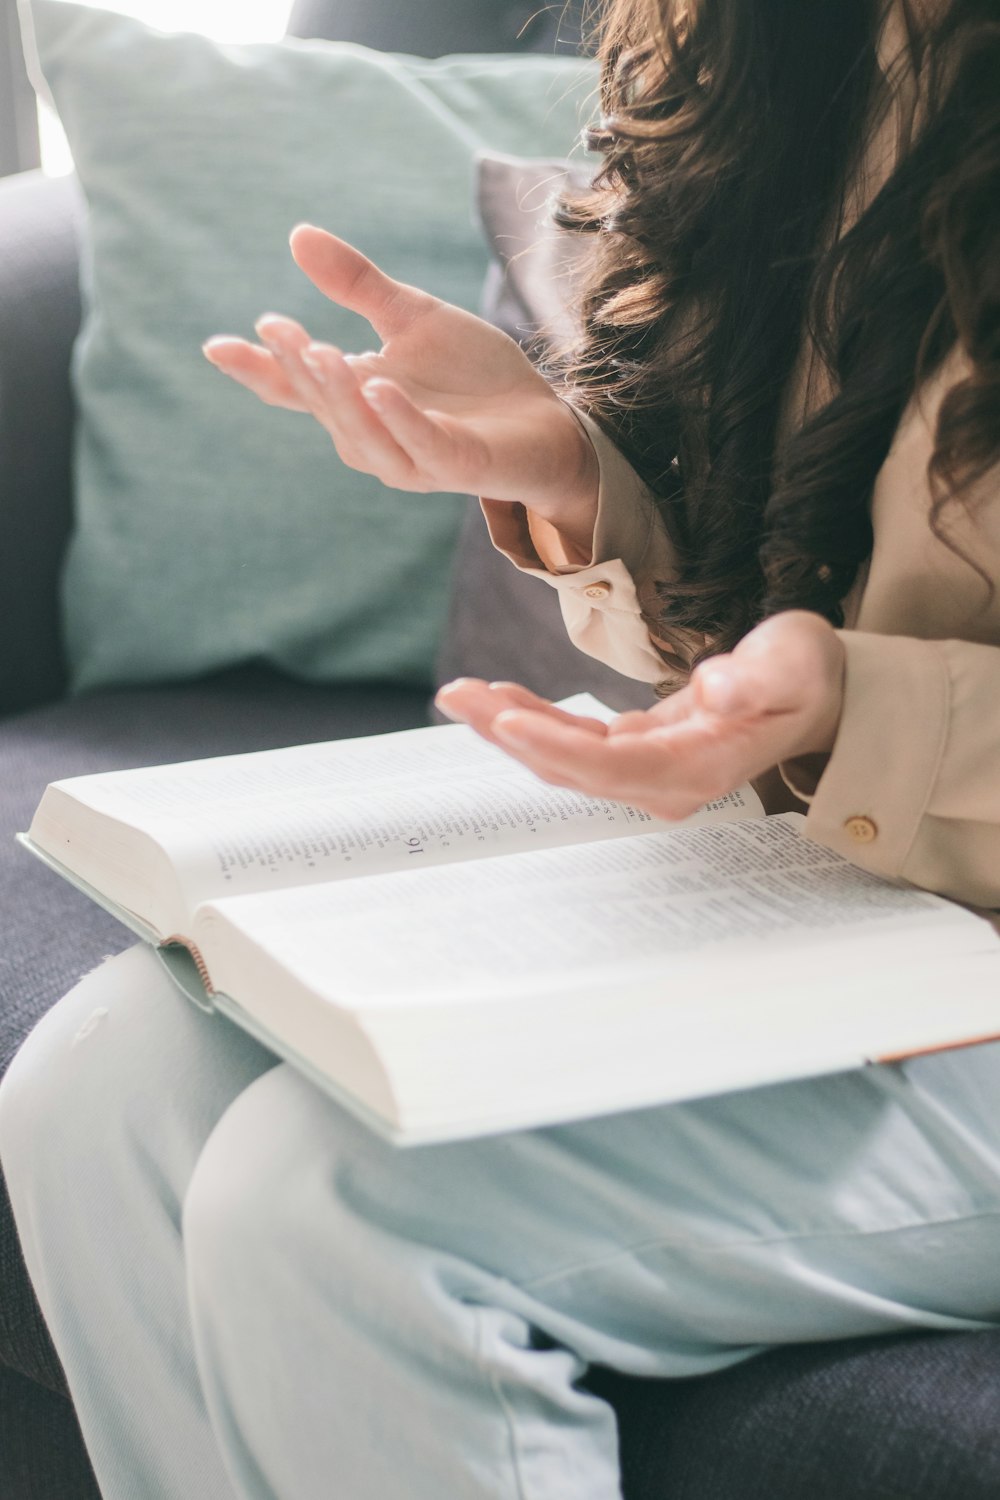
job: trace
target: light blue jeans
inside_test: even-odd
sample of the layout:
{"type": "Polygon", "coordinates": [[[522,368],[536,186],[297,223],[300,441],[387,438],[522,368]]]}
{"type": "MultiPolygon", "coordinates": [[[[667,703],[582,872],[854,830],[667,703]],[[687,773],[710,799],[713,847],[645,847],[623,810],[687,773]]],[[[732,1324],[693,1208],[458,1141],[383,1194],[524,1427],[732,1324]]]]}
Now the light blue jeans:
{"type": "Polygon", "coordinates": [[[912,1063],[476,1143],[395,1152],[225,1021],[200,1014],[177,995],[142,947],[94,971],[33,1032],[0,1090],[0,1148],[30,1270],[64,1365],[105,1500],[614,1500],[620,1492],[613,1413],[576,1383],[589,1361],[662,1377],[712,1371],[772,1344],[915,1328],[978,1329],[1000,1320],[1000,1047],[992,1045],[912,1063]]]}

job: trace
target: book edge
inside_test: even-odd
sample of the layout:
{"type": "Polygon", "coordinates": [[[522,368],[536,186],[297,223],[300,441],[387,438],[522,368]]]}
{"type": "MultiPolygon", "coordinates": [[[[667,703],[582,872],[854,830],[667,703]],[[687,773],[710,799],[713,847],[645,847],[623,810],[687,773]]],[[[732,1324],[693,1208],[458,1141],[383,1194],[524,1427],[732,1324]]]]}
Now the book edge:
{"type": "Polygon", "coordinates": [[[55,873],[134,933],[138,938],[158,948],[163,941],[162,935],[136,913],[114,901],[88,882],[33,840],[27,832],[17,832],[14,837],[17,843],[55,873]]]}

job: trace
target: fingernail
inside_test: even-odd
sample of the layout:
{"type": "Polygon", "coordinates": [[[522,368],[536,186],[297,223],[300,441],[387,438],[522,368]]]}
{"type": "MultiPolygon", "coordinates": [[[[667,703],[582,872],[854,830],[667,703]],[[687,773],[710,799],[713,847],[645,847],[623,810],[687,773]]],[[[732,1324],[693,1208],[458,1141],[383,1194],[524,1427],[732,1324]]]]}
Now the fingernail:
{"type": "Polygon", "coordinates": [[[327,371],[318,352],[310,347],[302,351],[300,357],[303,364],[310,372],[317,383],[323,385],[327,383],[327,371]]]}
{"type": "Polygon", "coordinates": [[[503,694],[516,700],[526,708],[533,709],[537,707],[537,698],[518,683],[502,680],[488,682],[488,690],[492,693],[503,694]]]}
{"type": "Polygon", "coordinates": [[[439,690],[434,699],[435,705],[441,714],[453,722],[460,723],[464,721],[461,715],[448,705],[447,699],[449,695],[449,689],[454,684],[447,684],[439,690]]]}
{"type": "Polygon", "coordinates": [[[381,389],[377,386],[373,388],[370,383],[361,386],[361,394],[366,401],[377,413],[381,414],[385,408],[384,398],[381,389]]]}
{"type": "Polygon", "coordinates": [[[492,731],[497,738],[508,744],[520,746],[528,742],[517,712],[508,710],[498,715],[492,724],[492,731]]]}
{"type": "Polygon", "coordinates": [[[723,715],[730,713],[738,706],[738,691],[729,674],[723,671],[702,669],[702,701],[710,710],[723,715]]]}
{"type": "Polygon", "coordinates": [[[254,325],[255,331],[262,340],[270,346],[281,347],[282,332],[277,318],[273,315],[265,315],[258,319],[254,325]]]}
{"type": "Polygon", "coordinates": [[[239,338],[232,336],[216,335],[208,338],[201,345],[202,351],[209,356],[213,351],[237,345],[242,342],[239,338]]]}

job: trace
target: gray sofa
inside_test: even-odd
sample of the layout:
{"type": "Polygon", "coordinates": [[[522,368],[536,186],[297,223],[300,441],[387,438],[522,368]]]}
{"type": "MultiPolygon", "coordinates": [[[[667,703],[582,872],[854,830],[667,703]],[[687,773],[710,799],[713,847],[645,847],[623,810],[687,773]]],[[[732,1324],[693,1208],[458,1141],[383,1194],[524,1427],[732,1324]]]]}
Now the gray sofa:
{"type": "MultiPolygon", "coordinates": [[[[73,418],[67,366],[79,315],[76,279],[79,209],[73,185],[27,174],[0,183],[0,592],[4,608],[0,663],[0,1069],[35,1021],[88,967],[130,941],[123,929],[16,851],[10,835],[25,825],[46,782],[63,775],[393,729],[427,722],[429,693],[410,687],[367,686],[326,689],[285,680],[257,662],[200,682],[66,698],[55,589],[70,516],[70,442],[73,418]]],[[[624,1380],[596,1369],[590,1382],[613,1402],[619,1415],[626,1500],[984,1500],[1000,1494],[1000,1333],[907,1337],[780,1350],[710,1379],[665,1383],[624,1380]]],[[[86,1500],[97,1495],[58,1363],[24,1272],[6,1199],[0,1199],[0,1495],[5,1500],[86,1500]]],[[[635,701],[637,689],[579,657],[565,644],[551,592],[521,578],[492,554],[472,506],[459,553],[441,675],[517,676],[552,696],[587,685],[620,707],[635,701]]],[[[556,46],[557,13],[526,4],[492,5],[489,0],[320,0],[295,6],[293,34],[336,37],[400,51],[505,50],[556,46]]],[[[579,45],[572,12],[564,17],[559,46],[579,45]]]]}

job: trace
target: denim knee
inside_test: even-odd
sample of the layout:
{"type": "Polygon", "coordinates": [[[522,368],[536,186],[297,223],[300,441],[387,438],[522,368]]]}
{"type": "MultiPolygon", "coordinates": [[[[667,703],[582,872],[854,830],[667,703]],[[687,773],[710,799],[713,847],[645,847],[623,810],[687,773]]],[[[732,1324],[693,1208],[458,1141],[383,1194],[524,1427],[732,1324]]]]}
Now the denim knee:
{"type": "Polygon", "coordinates": [[[237,1267],[249,1273],[249,1262],[282,1249],[272,1241],[294,1239],[302,1206],[294,1207],[306,1163],[313,1154],[308,1132],[297,1128],[292,1102],[299,1091],[312,1088],[281,1065],[249,1085],[223,1114],[206,1142],[196,1164],[183,1202],[182,1229],[190,1280],[218,1282],[224,1290],[237,1267]]]}
{"type": "Polygon", "coordinates": [[[32,1191],[40,1190],[48,1169],[62,1184],[61,1193],[70,1198],[80,1181],[105,1172],[126,1156],[144,1153],[149,1142],[163,1142],[174,1127],[172,1102],[183,1087],[184,1074],[198,1061],[197,1025],[191,1006],[179,996],[150,949],[140,944],[101,965],[83,978],[34,1028],[15,1057],[0,1091],[0,1155],[10,1179],[21,1177],[32,1191]]]}
{"type": "MultiPolygon", "coordinates": [[[[32,1162],[41,1163],[75,1143],[85,1144],[81,1131],[82,1116],[93,1120],[94,1108],[107,1109],[111,1096],[102,1047],[86,1045],[107,1022],[120,984],[115,970],[126,959],[131,970],[137,967],[132,952],[105,964],[86,976],[36,1024],[21,1046],[0,1086],[0,1155],[8,1178],[22,1171],[32,1174],[32,1162]]],[[[91,1129],[86,1130],[86,1142],[93,1141],[91,1129]]]]}

